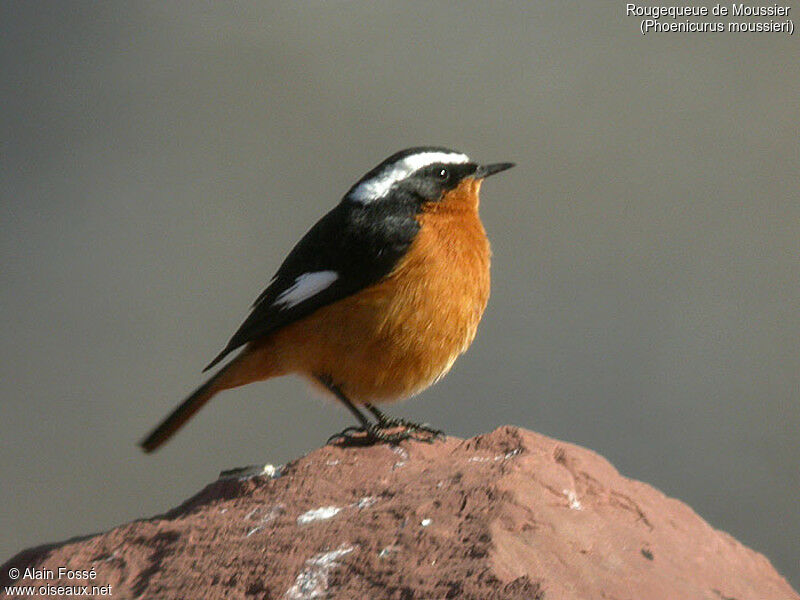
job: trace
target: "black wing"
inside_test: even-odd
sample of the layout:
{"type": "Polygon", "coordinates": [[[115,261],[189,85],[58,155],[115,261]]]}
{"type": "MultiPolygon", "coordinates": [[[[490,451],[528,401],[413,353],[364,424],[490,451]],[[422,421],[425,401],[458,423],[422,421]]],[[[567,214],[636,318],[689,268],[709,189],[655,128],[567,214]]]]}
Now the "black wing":
{"type": "Polygon", "coordinates": [[[213,368],[231,352],[244,345],[308,315],[319,308],[337,301],[377,282],[388,275],[409,247],[419,227],[414,215],[416,209],[412,204],[387,206],[380,203],[361,205],[344,200],[313,226],[288,255],[269,285],[259,296],[253,306],[252,312],[236,332],[223,350],[203,371],[213,368]],[[295,302],[287,302],[286,297],[302,275],[322,272],[335,272],[336,278],[321,289],[295,302]]]}

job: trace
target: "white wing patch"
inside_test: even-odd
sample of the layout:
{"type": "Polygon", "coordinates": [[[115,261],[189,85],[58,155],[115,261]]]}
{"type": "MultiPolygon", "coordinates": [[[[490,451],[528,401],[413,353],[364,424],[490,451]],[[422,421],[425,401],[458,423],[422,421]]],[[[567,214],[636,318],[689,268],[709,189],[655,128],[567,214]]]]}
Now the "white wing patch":
{"type": "Polygon", "coordinates": [[[394,163],[389,165],[374,177],[361,183],[351,192],[350,197],[354,200],[361,203],[367,203],[384,197],[395,183],[401,181],[418,170],[435,163],[454,164],[462,164],[470,161],[469,157],[460,153],[438,152],[422,152],[410,155],[394,163]]]}
{"type": "Polygon", "coordinates": [[[327,288],[338,279],[339,275],[334,271],[328,270],[315,272],[305,273],[297,277],[291,286],[279,294],[273,304],[284,310],[292,307],[312,297],[327,288]]]}

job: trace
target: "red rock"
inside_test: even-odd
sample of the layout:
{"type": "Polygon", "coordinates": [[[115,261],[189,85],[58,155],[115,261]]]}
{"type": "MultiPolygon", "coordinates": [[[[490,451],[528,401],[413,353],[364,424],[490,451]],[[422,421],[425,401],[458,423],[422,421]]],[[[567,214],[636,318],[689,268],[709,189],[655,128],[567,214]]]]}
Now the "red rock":
{"type": "MultiPolygon", "coordinates": [[[[451,438],[431,444],[407,442],[398,447],[378,446],[363,448],[326,446],[286,466],[279,477],[255,476],[221,479],[165,515],[124,525],[103,534],[23,551],[1,567],[0,586],[9,585],[8,569],[95,569],[97,579],[79,584],[110,585],[113,598],[203,598],[482,599],[630,599],[787,600],[800,598],[764,557],[710,526],[684,504],[647,485],[621,476],[608,462],[591,451],[516,428],[506,427],[466,441],[451,438]]],[[[70,585],[75,581],[23,579],[17,582],[26,585],[70,585]]]]}

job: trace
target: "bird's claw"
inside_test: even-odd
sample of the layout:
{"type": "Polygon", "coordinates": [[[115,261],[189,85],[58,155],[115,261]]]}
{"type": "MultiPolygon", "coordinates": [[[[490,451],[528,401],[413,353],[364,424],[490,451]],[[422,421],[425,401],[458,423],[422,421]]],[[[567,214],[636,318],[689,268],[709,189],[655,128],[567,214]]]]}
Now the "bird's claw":
{"type": "Polygon", "coordinates": [[[377,419],[377,426],[382,429],[387,429],[399,427],[409,431],[430,434],[433,440],[439,437],[445,437],[444,431],[434,428],[429,423],[418,423],[402,418],[390,417],[374,406],[368,405],[369,409],[377,419]]]}
{"type": "Polygon", "coordinates": [[[333,443],[336,439],[346,440],[350,440],[354,438],[353,433],[362,433],[366,430],[362,427],[354,426],[350,426],[339,432],[334,434],[329,437],[326,443],[326,445],[333,443]]]}
{"type": "Polygon", "coordinates": [[[409,439],[416,441],[431,443],[439,437],[444,435],[442,431],[434,429],[426,425],[401,422],[397,419],[398,423],[394,424],[387,421],[367,427],[359,426],[351,426],[338,433],[333,435],[328,439],[327,444],[335,443],[344,446],[367,446],[382,443],[393,445],[409,439]],[[387,430],[394,429],[399,426],[403,428],[399,431],[391,432],[387,430]],[[415,435],[421,432],[431,435],[415,435]]]}
{"type": "Polygon", "coordinates": [[[442,438],[446,437],[444,431],[433,427],[428,423],[418,423],[401,418],[389,418],[378,423],[378,427],[385,429],[396,427],[401,427],[409,432],[429,434],[431,440],[441,437],[442,438]]]}

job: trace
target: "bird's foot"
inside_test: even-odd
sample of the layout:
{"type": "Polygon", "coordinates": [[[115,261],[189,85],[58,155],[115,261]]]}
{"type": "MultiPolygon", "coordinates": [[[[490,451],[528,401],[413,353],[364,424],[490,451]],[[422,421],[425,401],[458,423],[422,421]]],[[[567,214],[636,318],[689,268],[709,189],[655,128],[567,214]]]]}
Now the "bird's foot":
{"type": "Polygon", "coordinates": [[[327,442],[329,444],[333,443],[344,446],[368,446],[382,443],[394,445],[406,440],[432,442],[441,432],[427,428],[416,429],[399,424],[386,426],[382,424],[366,426],[351,426],[330,437],[327,442]],[[416,435],[420,430],[433,434],[425,436],[416,435]],[[398,425],[403,428],[398,431],[390,431],[393,429],[397,429],[398,425]]]}
{"type": "Polygon", "coordinates": [[[430,441],[440,437],[445,438],[445,433],[441,430],[433,427],[427,423],[418,423],[401,418],[391,417],[387,415],[374,406],[368,404],[368,408],[377,419],[377,426],[382,429],[389,429],[401,426],[404,430],[415,433],[422,433],[430,435],[430,441]]]}

